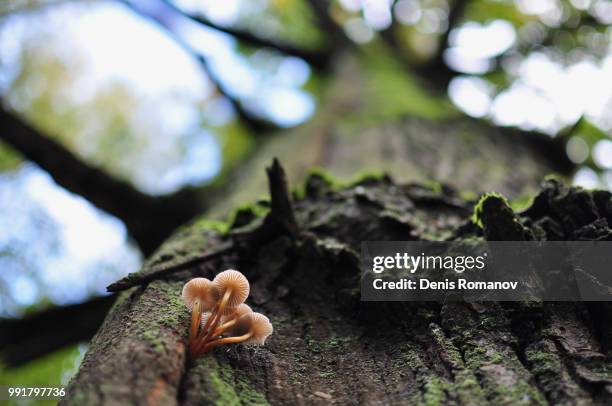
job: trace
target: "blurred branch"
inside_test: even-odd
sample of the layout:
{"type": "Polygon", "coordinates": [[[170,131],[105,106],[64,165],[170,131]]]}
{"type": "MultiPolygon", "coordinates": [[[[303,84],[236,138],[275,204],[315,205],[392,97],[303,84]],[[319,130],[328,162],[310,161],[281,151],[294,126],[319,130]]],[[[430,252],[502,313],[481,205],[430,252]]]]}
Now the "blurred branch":
{"type": "Polygon", "coordinates": [[[439,39],[436,54],[425,64],[417,67],[417,72],[433,78],[438,83],[442,86],[445,92],[448,84],[453,77],[457,75],[457,72],[450,68],[444,61],[444,51],[448,48],[450,35],[452,31],[459,23],[462,19],[469,0],[451,0],[449,7],[450,7],[448,16],[446,29],[439,39]]]}
{"type": "Polygon", "coordinates": [[[450,2],[450,6],[446,29],[439,41],[436,56],[432,59],[432,63],[437,64],[444,64],[443,57],[444,51],[448,48],[450,35],[452,31],[462,19],[468,3],[468,0],[455,0],[450,2]]]}
{"type": "Polygon", "coordinates": [[[394,21],[391,26],[380,33],[381,38],[391,47],[396,51],[398,56],[406,66],[407,64],[411,70],[425,78],[443,92],[445,92],[449,82],[457,73],[444,62],[444,53],[449,45],[449,38],[452,31],[462,19],[469,0],[455,0],[450,2],[450,6],[446,29],[439,39],[436,52],[426,63],[420,64],[416,64],[408,60],[404,53],[402,52],[395,36],[395,32],[397,21],[394,21]]]}
{"type": "Polygon", "coordinates": [[[317,19],[319,28],[325,32],[328,36],[328,38],[332,43],[332,48],[336,49],[344,47],[352,44],[352,42],[346,35],[343,29],[334,21],[329,12],[329,0],[307,0],[314,14],[317,19]]]}
{"type": "Polygon", "coordinates": [[[72,305],[55,307],[32,314],[20,319],[0,319],[0,350],[2,361],[11,367],[15,367],[64,347],[88,340],[95,334],[115,300],[116,295],[95,298],[83,303],[72,305]]]}
{"type": "MultiPolygon", "coordinates": [[[[267,134],[279,128],[277,126],[268,120],[262,119],[257,117],[246,109],[239,100],[236,99],[227,89],[220,78],[213,72],[204,56],[196,52],[192,49],[187,46],[186,49],[190,49],[192,56],[196,59],[211,81],[215,86],[219,93],[229,101],[239,117],[242,121],[254,134],[261,135],[267,134]]],[[[169,36],[175,37],[177,41],[182,41],[170,31],[169,36]]]]}
{"type": "Polygon", "coordinates": [[[325,68],[329,61],[331,56],[329,52],[324,50],[319,51],[304,49],[278,40],[270,39],[258,36],[247,30],[218,25],[202,15],[197,15],[191,14],[183,10],[174,4],[172,0],[161,0],[167,5],[180,14],[198,23],[227,34],[246,44],[258,47],[272,48],[284,54],[295,56],[303,59],[315,67],[320,68],[325,68]]]}
{"type": "Polygon", "coordinates": [[[127,182],[114,178],[101,169],[88,165],[60,144],[44,135],[21,120],[13,113],[0,106],[0,139],[5,141],[28,159],[34,162],[50,174],[57,183],[68,190],[83,197],[99,208],[117,217],[123,221],[131,235],[146,255],[150,254],[175,228],[190,219],[202,210],[203,203],[195,198],[195,191],[187,189],[171,195],[156,197],[140,192],[127,182]]]}
{"type": "Polygon", "coordinates": [[[162,16],[148,12],[136,6],[127,0],[119,0],[125,5],[143,17],[154,23],[165,31],[170,38],[186,52],[198,61],[204,72],[213,83],[221,95],[225,97],[232,105],[238,116],[246,126],[256,134],[263,134],[268,133],[278,128],[275,124],[267,120],[256,117],[254,114],[245,109],[241,102],[230,93],[210,67],[205,57],[200,53],[194,49],[175,32],[172,27],[162,16]]]}

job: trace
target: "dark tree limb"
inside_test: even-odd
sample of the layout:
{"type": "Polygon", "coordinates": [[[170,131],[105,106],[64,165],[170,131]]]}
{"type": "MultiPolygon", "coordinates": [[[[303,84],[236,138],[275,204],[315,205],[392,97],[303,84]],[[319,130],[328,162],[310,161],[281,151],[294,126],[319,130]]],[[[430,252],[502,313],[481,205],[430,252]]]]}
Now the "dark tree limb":
{"type": "Polygon", "coordinates": [[[190,14],[174,4],[171,0],[161,0],[167,5],[180,14],[198,23],[213,29],[230,35],[245,44],[258,47],[270,48],[287,55],[299,57],[317,68],[325,68],[330,61],[331,53],[325,50],[310,50],[301,48],[294,45],[270,38],[265,38],[257,35],[247,30],[219,25],[213,22],[204,16],[199,14],[198,15],[190,14]]]}
{"type": "Polygon", "coordinates": [[[469,0],[454,0],[450,2],[450,6],[446,29],[439,39],[436,52],[428,61],[422,64],[416,64],[408,60],[400,51],[398,43],[395,37],[395,29],[397,22],[394,21],[390,27],[380,33],[381,37],[390,47],[398,52],[398,56],[404,64],[409,66],[411,70],[423,77],[436,86],[440,91],[445,92],[450,80],[458,74],[458,73],[446,64],[444,60],[444,52],[448,48],[450,35],[453,29],[458,25],[462,18],[469,0]]]}
{"type": "Polygon", "coordinates": [[[103,296],[79,304],[55,307],[18,319],[0,319],[0,349],[2,361],[11,367],[19,366],[41,356],[70,345],[89,340],[98,329],[115,300],[115,296],[103,296]]]}
{"type": "Polygon", "coordinates": [[[447,26],[438,43],[438,49],[436,54],[432,61],[433,64],[444,64],[443,57],[444,50],[449,46],[449,40],[452,30],[457,27],[457,26],[463,17],[464,13],[469,2],[469,0],[454,0],[450,2],[450,7],[447,22],[447,26]]]}
{"type": "Polygon", "coordinates": [[[352,41],[347,36],[343,29],[334,21],[329,12],[330,1],[326,0],[308,0],[312,10],[317,20],[319,27],[329,40],[333,49],[337,50],[351,45],[352,41]]]}
{"type": "Polygon", "coordinates": [[[202,209],[201,203],[191,190],[185,190],[171,195],[155,197],[140,192],[127,182],[114,178],[101,169],[88,164],[57,142],[44,135],[3,107],[0,110],[0,138],[50,174],[57,183],[71,192],[80,195],[97,207],[121,219],[125,224],[130,234],[146,255],[150,254],[173,229],[187,221],[202,209]]]}

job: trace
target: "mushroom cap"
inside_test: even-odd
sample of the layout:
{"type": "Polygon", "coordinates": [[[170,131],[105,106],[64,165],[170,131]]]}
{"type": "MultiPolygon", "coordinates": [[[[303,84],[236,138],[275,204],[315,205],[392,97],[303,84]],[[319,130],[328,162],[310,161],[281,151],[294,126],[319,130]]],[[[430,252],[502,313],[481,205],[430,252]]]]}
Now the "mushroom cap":
{"type": "MultiPolygon", "coordinates": [[[[227,306],[231,308],[235,308],[244,302],[248,296],[250,291],[250,286],[246,277],[238,271],[234,270],[227,270],[220,273],[214,278],[213,282],[215,285],[219,294],[219,298],[222,298],[228,289],[232,289],[227,303],[227,306]]],[[[226,311],[224,314],[228,314],[226,311]]]]}
{"type": "Polygon", "coordinates": [[[244,344],[248,344],[263,345],[268,336],[273,333],[273,327],[268,318],[264,314],[252,312],[242,315],[231,330],[232,336],[240,336],[252,332],[252,336],[248,340],[244,341],[244,344]]]}
{"type": "Polygon", "coordinates": [[[192,309],[196,302],[199,301],[201,305],[201,310],[204,311],[212,309],[219,299],[219,293],[213,282],[205,278],[193,278],[184,285],[182,292],[182,298],[189,309],[192,309]]]}
{"type": "Polygon", "coordinates": [[[239,317],[245,314],[253,312],[250,306],[247,305],[243,303],[234,308],[230,308],[231,312],[229,314],[222,316],[221,321],[223,323],[239,317]]]}

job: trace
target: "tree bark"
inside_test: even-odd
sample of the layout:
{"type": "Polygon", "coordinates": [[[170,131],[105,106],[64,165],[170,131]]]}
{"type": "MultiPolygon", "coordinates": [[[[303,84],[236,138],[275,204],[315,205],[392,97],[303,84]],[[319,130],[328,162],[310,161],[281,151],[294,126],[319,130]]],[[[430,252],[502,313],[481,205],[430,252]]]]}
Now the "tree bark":
{"type": "Polygon", "coordinates": [[[611,400],[609,308],[581,304],[473,303],[368,303],[359,301],[359,250],[361,241],[467,238],[509,239],[517,234],[500,225],[520,223],[545,233],[564,230],[553,238],[574,239],[585,223],[566,231],[559,224],[571,215],[590,210],[602,232],[612,218],[609,195],[587,194],[597,205],[549,205],[545,199],[570,193],[550,182],[530,213],[518,215],[506,206],[491,205],[482,215],[484,231],[471,222],[474,192],[496,190],[512,198],[535,192],[543,176],[550,172],[568,173],[572,169],[559,142],[540,135],[500,128],[458,114],[446,101],[433,99],[404,77],[405,71],[382,51],[372,51],[340,58],[315,117],[306,125],[263,141],[255,155],[232,174],[219,204],[207,211],[207,218],[226,216],[229,208],[252,201],[266,191],[265,167],[275,155],[283,161],[292,185],[306,185],[297,191],[292,214],[298,229],[290,233],[281,218],[269,219],[285,205],[262,203],[273,208],[264,221],[248,208],[238,212],[229,235],[222,235],[208,228],[204,220],[180,230],[149,259],[136,279],[149,283],[122,292],[93,341],[80,369],[72,381],[63,404],[375,404],[472,404],[603,403],[611,400]],[[222,348],[190,365],[185,354],[189,315],[180,298],[182,284],[193,276],[211,277],[227,267],[241,270],[253,284],[248,304],[269,316],[276,330],[264,348],[222,348]],[[325,176],[308,174],[313,166],[326,168],[337,181],[345,182],[361,171],[389,172],[393,178],[370,176],[351,186],[330,185],[325,176]],[[249,238],[226,252],[227,244],[251,233],[261,238],[249,238]],[[442,181],[426,186],[408,183],[426,180],[442,181]],[[156,274],[160,268],[181,270],[171,273],[156,274]],[[256,234],[267,224],[275,231],[256,234]],[[199,261],[205,253],[224,252],[199,261]]]}
{"type": "MultiPolygon", "coordinates": [[[[519,215],[498,201],[481,206],[482,230],[471,222],[471,206],[450,189],[435,190],[415,184],[399,185],[387,177],[366,179],[349,187],[336,189],[320,175],[312,175],[305,186],[305,195],[293,203],[293,214],[299,230],[297,239],[284,232],[208,262],[122,293],[90,347],[61,404],[288,404],[609,404],[612,400],[610,306],[575,303],[376,303],[359,301],[359,248],[362,240],[390,240],[482,238],[494,234],[498,240],[515,238],[515,219],[524,229],[544,231],[544,238],[578,239],[612,235],[607,223],[612,217],[611,194],[563,188],[557,181],[549,181],[530,209],[519,215]],[[184,282],[195,275],[209,277],[226,268],[238,268],[250,279],[252,288],[248,304],[269,316],[276,330],[264,347],[218,349],[190,364],[185,357],[189,314],[179,296],[184,282]]],[[[150,264],[177,264],[223,244],[228,238],[195,224],[180,231],[151,258],[150,264]]],[[[250,227],[262,223],[255,218],[250,227]]]]}

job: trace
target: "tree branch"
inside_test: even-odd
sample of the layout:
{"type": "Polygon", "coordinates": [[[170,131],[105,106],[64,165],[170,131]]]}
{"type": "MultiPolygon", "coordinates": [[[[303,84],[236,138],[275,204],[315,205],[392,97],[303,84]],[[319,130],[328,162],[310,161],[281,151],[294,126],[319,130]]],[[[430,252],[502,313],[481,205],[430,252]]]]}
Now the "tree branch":
{"type": "Polygon", "coordinates": [[[337,49],[349,46],[353,43],[346,35],[343,29],[332,18],[329,13],[329,0],[308,0],[310,6],[314,14],[317,19],[319,28],[328,35],[328,37],[332,42],[332,48],[337,49]]]}
{"type": "Polygon", "coordinates": [[[309,0],[308,2],[318,22],[319,28],[325,32],[329,33],[334,43],[334,47],[339,47],[349,45],[353,42],[346,36],[344,31],[334,20],[329,14],[329,1],[325,0],[309,0]]]}
{"type": "Polygon", "coordinates": [[[420,75],[445,93],[449,81],[459,73],[447,65],[444,60],[444,52],[448,47],[450,34],[460,21],[468,4],[468,0],[453,0],[450,5],[447,28],[438,41],[438,47],[436,53],[427,62],[420,64],[415,64],[408,60],[401,52],[395,33],[396,21],[388,28],[380,32],[380,36],[390,47],[396,51],[402,63],[406,65],[415,73],[420,75]]]}
{"type": "Polygon", "coordinates": [[[121,219],[125,224],[130,234],[146,255],[150,254],[169,234],[173,229],[187,221],[202,210],[202,202],[197,200],[194,191],[187,189],[171,195],[155,197],[140,192],[127,182],[114,178],[101,169],[88,165],[60,144],[45,136],[0,105],[0,138],[16,149],[28,159],[34,162],[50,174],[57,183],[68,190],[83,197],[99,208],[121,219]]]}
{"type": "Polygon", "coordinates": [[[157,279],[163,278],[177,272],[195,267],[224,255],[232,252],[235,248],[233,242],[229,241],[222,244],[214,250],[184,262],[170,266],[166,266],[154,267],[143,272],[132,273],[125,277],[107,286],[107,292],[119,292],[130,288],[136,286],[145,284],[157,279]]]}
{"type": "Polygon", "coordinates": [[[329,51],[324,50],[320,51],[304,49],[278,40],[270,39],[258,36],[249,31],[236,28],[218,25],[202,15],[196,15],[188,13],[177,6],[170,0],[161,0],[167,5],[174,10],[184,16],[198,23],[213,29],[230,35],[242,42],[246,44],[258,47],[272,48],[284,54],[295,56],[303,59],[312,65],[317,68],[326,68],[331,56],[329,51]]]}
{"type": "Polygon", "coordinates": [[[98,329],[115,300],[115,295],[95,298],[83,303],[72,305],[55,307],[32,314],[20,319],[0,319],[0,350],[2,354],[2,359],[8,366],[15,367],[26,363],[34,359],[69,345],[89,340],[98,329]]]}
{"type": "Polygon", "coordinates": [[[421,66],[417,67],[418,71],[430,77],[435,77],[437,81],[441,83],[445,90],[450,80],[458,74],[444,62],[444,51],[449,47],[449,38],[452,31],[462,19],[469,0],[454,0],[450,2],[450,6],[446,30],[441,36],[438,45],[437,52],[428,62],[421,66]]]}
{"type": "Polygon", "coordinates": [[[127,0],[119,0],[132,10],[164,30],[171,39],[198,62],[206,75],[216,87],[220,94],[226,98],[231,104],[241,121],[254,133],[259,135],[269,133],[279,127],[267,120],[257,117],[252,113],[245,109],[241,102],[234,97],[227,89],[210,67],[205,57],[194,49],[186,42],[175,33],[171,25],[162,16],[148,12],[136,6],[127,0]]]}

